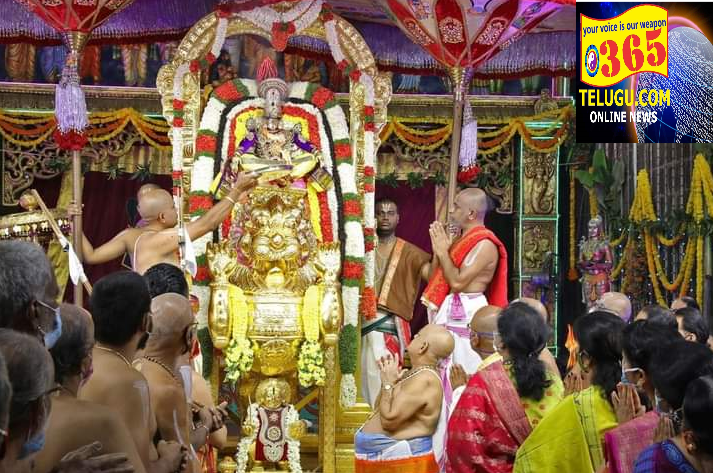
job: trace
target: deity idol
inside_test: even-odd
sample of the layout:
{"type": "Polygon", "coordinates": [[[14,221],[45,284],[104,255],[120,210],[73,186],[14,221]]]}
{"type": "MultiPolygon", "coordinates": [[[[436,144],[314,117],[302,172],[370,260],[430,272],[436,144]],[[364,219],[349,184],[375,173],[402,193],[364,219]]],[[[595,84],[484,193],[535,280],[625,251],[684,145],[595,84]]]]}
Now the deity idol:
{"type": "Polygon", "coordinates": [[[578,265],[583,275],[581,280],[582,284],[583,300],[588,308],[593,306],[594,302],[600,298],[602,294],[610,291],[610,276],[613,265],[612,251],[608,240],[603,234],[603,223],[601,217],[596,216],[588,222],[588,239],[581,238],[580,247],[580,257],[578,265]]]}
{"type": "Polygon", "coordinates": [[[224,181],[232,182],[240,170],[252,171],[260,174],[259,183],[269,183],[283,187],[306,188],[305,180],[309,178],[322,189],[328,188],[332,183],[330,175],[321,167],[317,165],[321,163],[321,152],[302,135],[301,124],[291,124],[283,120],[282,109],[288,94],[288,84],[278,77],[274,62],[268,57],[263,62],[258,72],[258,95],[265,100],[264,116],[249,118],[246,123],[247,134],[237,146],[236,154],[227,161],[224,170],[224,181]]]}
{"type": "Polygon", "coordinates": [[[306,425],[305,421],[300,420],[294,406],[289,403],[291,396],[291,389],[289,383],[281,378],[268,378],[260,382],[255,392],[257,401],[249,406],[245,420],[242,427],[244,436],[240,444],[237,456],[238,464],[238,471],[245,471],[248,455],[252,461],[253,471],[269,466],[277,466],[282,470],[288,470],[294,473],[302,471],[298,461],[290,461],[290,457],[298,456],[299,441],[306,431],[306,425]],[[296,449],[297,453],[290,452],[290,449],[296,449]]]}

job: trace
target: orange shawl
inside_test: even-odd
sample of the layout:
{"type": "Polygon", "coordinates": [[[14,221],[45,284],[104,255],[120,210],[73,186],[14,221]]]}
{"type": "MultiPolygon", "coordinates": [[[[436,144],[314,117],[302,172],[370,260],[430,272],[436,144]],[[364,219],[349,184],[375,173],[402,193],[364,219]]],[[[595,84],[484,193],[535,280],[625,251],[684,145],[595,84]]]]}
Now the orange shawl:
{"type": "MultiPolygon", "coordinates": [[[[478,226],[471,229],[451,245],[449,254],[455,266],[459,268],[468,254],[480,241],[487,239],[494,243],[498,249],[499,257],[496,270],[485,294],[489,304],[504,307],[508,305],[507,294],[507,252],[502,242],[497,238],[493,232],[482,226],[478,226]]],[[[428,306],[433,305],[438,308],[450,292],[450,287],[445,277],[442,267],[439,266],[431,278],[422,296],[422,301],[428,306]]]]}

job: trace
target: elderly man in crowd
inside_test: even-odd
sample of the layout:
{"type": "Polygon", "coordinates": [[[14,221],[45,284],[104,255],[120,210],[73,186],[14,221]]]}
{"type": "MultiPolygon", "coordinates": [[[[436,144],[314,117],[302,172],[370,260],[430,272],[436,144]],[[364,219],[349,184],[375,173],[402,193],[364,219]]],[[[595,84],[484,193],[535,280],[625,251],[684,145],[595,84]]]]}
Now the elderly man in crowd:
{"type": "Polygon", "coordinates": [[[22,241],[0,241],[0,328],[7,328],[30,334],[43,341],[47,348],[51,348],[59,337],[61,333],[58,305],[56,301],[59,295],[59,290],[54,273],[48,260],[40,245],[22,241]]]}
{"type": "Polygon", "coordinates": [[[65,454],[78,448],[96,441],[100,442],[105,453],[125,453],[135,473],[144,473],[145,469],[126,425],[112,410],[98,403],[78,399],[77,395],[82,386],[90,379],[93,370],[92,361],[92,351],[94,344],[94,326],[90,314],[85,310],[73,305],[61,304],[62,335],[50,351],[54,364],[55,381],[60,390],[51,400],[52,413],[47,424],[47,440],[43,449],[36,457],[33,473],[49,473],[65,454]]]}
{"type": "Polygon", "coordinates": [[[453,352],[454,342],[452,335],[441,325],[428,324],[417,334],[407,348],[413,367],[409,372],[400,371],[395,357],[389,356],[380,363],[382,383],[381,391],[377,399],[374,414],[357,433],[355,439],[356,473],[394,471],[398,467],[405,471],[417,471],[427,473],[437,473],[439,469],[433,449],[432,440],[442,414],[443,392],[440,375],[435,366],[453,352]]]}

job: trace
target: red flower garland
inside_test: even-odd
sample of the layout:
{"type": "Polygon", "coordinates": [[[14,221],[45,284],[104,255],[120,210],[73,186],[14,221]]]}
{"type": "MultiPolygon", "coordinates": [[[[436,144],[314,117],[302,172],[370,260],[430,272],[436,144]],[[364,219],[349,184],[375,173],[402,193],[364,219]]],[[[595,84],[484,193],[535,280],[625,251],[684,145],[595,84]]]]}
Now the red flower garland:
{"type": "Polygon", "coordinates": [[[204,212],[210,209],[213,205],[213,201],[211,195],[200,195],[194,194],[189,197],[189,213],[192,214],[195,212],[204,212]]]}
{"type": "Polygon", "coordinates": [[[361,280],[363,276],[364,268],[364,264],[348,260],[346,260],[344,262],[342,270],[342,274],[343,278],[357,280],[361,280]]]}
{"type": "Polygon", "coordinates": [[[65,133],[60,132],[58,128],[53,132],[53,136],[60,149],[67,150],[80,150],[87,144],[88,140],[85,132],[79,133],[73,129],[65,133]]]}
{"type": "Polygon", "coordinates": [[[330,90],[324,87],[319,87],[314,93],[312,99],[312,103],[316,106],[321,109],[325,108],[326,104],[334,99],[334,93],[330,90]]]}
{"type": "Polygon", "coordinates": [[[375,249],[375,228],[364,228],[365,248],[365,252],[367,253],[375,249]]]}
{"type": "Polygon", "coordinates": [[[326,192],[319,192],[317,195],[319,203],[320,215],[321,230],[324,243],[329,243],[334,241],[332,223],[327,194],[326,192]]]}
{"type": "Polygon", "coordinates": [[[361,216],[361,206],[359,202],[354,200],[345,200],[344,205],[344,216],[354,216],[358,217],[361,216]]]}
{"type": "Polygon", "coordinates": [[[196,153],[204,152],[215,153],[217,146],[217,140],[215,136],[211,136],[206,134],[200,134],[196,140],[196,153]]]}
{"type": "Polygon", "coordinates": [[[370,287],[365,287],[363,291],[360,303],[360,310],[362,317],[366,320],[373,320],[376,316],[376,309],[377,303],[374,288],[370,287]]]}

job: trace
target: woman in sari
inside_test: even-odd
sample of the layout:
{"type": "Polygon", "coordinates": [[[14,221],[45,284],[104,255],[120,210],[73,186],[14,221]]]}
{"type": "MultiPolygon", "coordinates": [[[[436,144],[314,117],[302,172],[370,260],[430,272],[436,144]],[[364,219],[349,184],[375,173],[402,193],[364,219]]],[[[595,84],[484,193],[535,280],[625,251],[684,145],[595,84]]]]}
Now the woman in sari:
{"type": "Polygon", "coordinates": [[[610,397],[621,377],[621,345],[622,333],[625,323],[617,316],[609,312],[595,311],[578,318],[574,324],[574,334],[577,344],[577,361],[589,387],[581,391],[568,396],[541,421],[518,450],[513,471],[519,473],[591,473],[600,469],[604,464],[603,445],[604,433],[618,425],[610,397]]]}
{"type": "Polygon", "coordinates": [[[654,387],[651,378],[650,362],[653,355],[661,347],[681,338],[675,325],[657,323],[653,317],[643,320],[638,320],[626,327],[623,332],[622,359],[622,379],[616,390],[612,395],[612,402],[617,416],[618,426],[605,434],[605,455],[609,473],[632,473],[636,457],[654,441],[654,433],[659,422],[659,416],[652,408],[652,403],[655,397],[654,387]],[[643,403],[640,399],[639,393],[643,393],[643,403]]]}
{"type": "Polygon", "coordinates": [[[633,473],[674,473],[678,472],[693,473],[697,470],[688,468],[685,462],[679,462],[682,454],[680,448],[676,446],[676,438],[680,440],[685,429],[682,424],[684,399],[688,387],[699,377],[713,375],[713,353],[701,343],[678,340],[660,348],[651,359],[650,368],[655,391],[656,409],[661,417],[654,436],[656,443],[642,452],[636,461],[633,473]]]}
{"type": "Polygon", "coordinates": [[[686,390],[683,408],[683,425],[680,433],[673,438],[653,445],[646,449],[637,460],[636,473],[713,473],[713,379],[710,375],[696,379],[690,383],[686,390]]]}
{"type": "Polygon", "coordinates": [[[511,473],[517,449],[536,424],[561,401],[564,389],[558,374],[550,372],[538,357],[545,348],[551,332],[544,319],[532,308],[524,302],[516,302],[509,305],[500,315],[497,321],[497,331],[494,335],[493,346],[503,358],[489,364],[471,377],[449,419],[446,451],[448,458],[447,469],[448,473],[511,473]]]}

